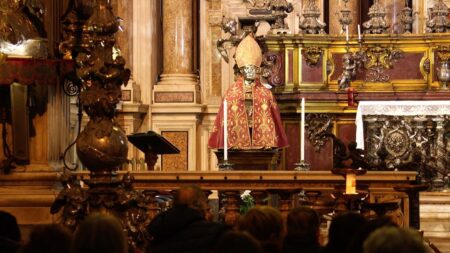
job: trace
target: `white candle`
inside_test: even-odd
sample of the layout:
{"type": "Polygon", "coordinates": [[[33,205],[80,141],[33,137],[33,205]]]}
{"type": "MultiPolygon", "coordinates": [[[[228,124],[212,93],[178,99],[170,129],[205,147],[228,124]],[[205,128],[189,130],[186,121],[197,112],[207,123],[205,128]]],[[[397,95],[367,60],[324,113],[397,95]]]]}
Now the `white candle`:
{"type": "Polygon", "coordinates": [[[305,144],[304,140],[305,124],[305,98],[302,98],[301,105],[301,117],[300,140],[301,140],[300,147],[301,150],[300,155],[300,160],[303,161],[304,161],[305,144]]]}
{"type": "Polygon", "coordinates": [[[360,24],[358,24],[358,40],[361,41],[361,31],[360,24]]]}
{"type": "Polygon", "coordinates": [[[349,42],[349,37],[348,24],[346,27],[346,42],[349,42]]]}
{"type": "Polygon", "coordinates": [[[345,193],[348,194],[356,194],[356,175],[351,173],[350,173],[346,175],[346,188],[345,193]]]}
{"type": "Polygon", "coordinates": [[[227,112],[228,108],[227,104],[227,100],[224,100],[223,105],[223,117],[224,139],[224,143],[223,147],[224,151],[224,160],[227,161],[228,159],[228,138],[227,121],[227,112]]]}

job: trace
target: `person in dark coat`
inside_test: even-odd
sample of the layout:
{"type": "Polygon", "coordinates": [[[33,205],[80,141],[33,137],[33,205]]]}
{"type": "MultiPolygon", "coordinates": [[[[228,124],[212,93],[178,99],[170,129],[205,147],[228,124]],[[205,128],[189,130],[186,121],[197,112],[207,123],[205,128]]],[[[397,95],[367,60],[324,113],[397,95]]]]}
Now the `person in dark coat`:
{"type": "Polygon", "coordinates": [[[367,222],[365,218],[361,214],[352,212],[347,213],[339,214],[332,219],[329,229],[328,238],[328,243],[325,247],[324,252],[327,253],[344,253],[350,246],[352,240],[360,230],[367,222]]]}
{"type": "Polygon", "coordinates": [[[0,211],[0,253],[13,253],[17,252],[20,246],[21,240],[21,234],[16,218],[11,214],[5,211],[0,211]]]}
{"type": "Polygon", "coordinates": [[[208,207],[207,200],[202,190],[196,186],[186,186],[181,188],[175,193],[172,208],[156,216],[148,226],[148,230],[153,239],[147,248],[147,252],[152,253],[209,253],[214,247],[216,242],[223,232],[227,231],[229,227],[223,224],[207,221],[206,219],[209,208],[208,207]]]}
{"type": "Polygon", "coordinates": [[[323,248],[321,246],[319,242],[320,228],[320,217],[317,212],[313,209],[308,207],[299,207],[290,211],[287,217],[287,234],[284,239],[283,246],[283,253],[317,253],[322,252],[323,248]]]}

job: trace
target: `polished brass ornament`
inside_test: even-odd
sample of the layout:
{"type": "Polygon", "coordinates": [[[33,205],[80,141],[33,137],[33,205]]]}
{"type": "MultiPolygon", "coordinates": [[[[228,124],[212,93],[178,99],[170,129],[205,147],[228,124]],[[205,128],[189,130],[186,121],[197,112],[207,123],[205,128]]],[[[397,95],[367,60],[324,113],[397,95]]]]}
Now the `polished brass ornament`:
{"type": "Polygon", "coordinates": [[[370,18],[371,19],[363,23],[363,27],[365,28],[364,33],[367,34],[384,34],[388,33],[388,29],[390,26],[387,21],[386,18],[387,13],[385,8],[380,4],[379,0],[375,0],[373,5],[369,8],[369,12],[368,14],[370,18]]]}
{"type": "Polygon", "coordinates": [[[441,88],[444,89],[448,89],[447,85],[450,81],[450,65],[449,61],[450,57],[450,46],[439,46],[436,50],[438,61],[437,63],[438,67],[436,68],[437,72],[437,77],[441,84],[441,88]]]}
{"type": "Polygon", "coordinates": [[[269,6],[270,10],[272,10],[272,15],[275,19],[275,21],[271,26],[271,30],[270,32],[274,34],[278,34],[289,33],[289,28],[285,21],[285,18],[289,15],[287,14],[293,12],[293,7],[292,3],[288,2],[285,0],[271,0],[269,6]]]}
{"type": "Polygon", "coordinates": [[[450,26],[450,21],[449,23],[448,17],[449,11],[447,6],[444,2],[443,0],[438,0],[434,6],[435,7],[431,8],[428,14],[428,19],[426,22],[426,27],[425,31],[428,33],[442,33],[447,32],[450,26]]]}
{"type": "Polygon", "coordinates": [[[316,0],[308,0],[308,2],[303,9],[303,13],[302,14],[303,18],[300,22],[299,27],[301,31],[301,33],[306,34],[325,34],[324,27],[325,29],[326,24],[320,20],[320,17],[321,13],[319,8],[316,4],[316,0]]]}
{"type": "Polygon", "coordinates": [[[74,229],[85,216],[94,212],[109,213],[119,218],[128,236],[130,245],[142,247],[150,240],[145,228],[149,221],[147,206],[149,199],[141,192],[134,190],[132,186],[133,179],[129,174],[119,179],[116,172],[127,160],[128,148],[127,137],[115,118],[117,105],[121,98],[121,86],[127,84],[130,77],[130,70],[125,68],[125,61],[123,57],[116,54],[115,45],[116,41],[115,36],[119,26],[117,17],[113,14],[110,0],[73,0],[64,18],[64,39],[59,48],[64,57],[76,61],[76,77],[81,85],[81,91],[79,95],[79,104],[89,117],[89,121],[77,138],[76,149],[79,160],[90,172],[89,179],[84,181],[89,188],[83,188],[75,178],[63,181],[64,188],[59,194],[52,206],[51,213],[57,213],[62,211],[62,220],[64,224],[74,229]]]}
{"type": "Polygon", "coordinates": [[[399,21],[395,24],[397,25],[396,30],[397,33],[404,34],[411,34],[412,32],[412,27],[415,17],[414,15],[418,13],[413,13],[413,12],[412,8],[408,6],[408,0],[405,0],[405,5],[404,7],[398,15],[399,17],[399,21]]]}
{"type": "Polygon", "coordinates": [[[352,10],[348,9],[347,4],[349,1],[350,0],[343,0],[344,4],[344,8],[338,12],[340,12],[340,16],[337,12],[336,15],[339,15],[339,22],[341,25],[341,34],[345,34],[346,30],[346,27],[350,26],[350,25],[352,22],[353,21],[351,15],[350,17],[351,11],[352,10]]]}

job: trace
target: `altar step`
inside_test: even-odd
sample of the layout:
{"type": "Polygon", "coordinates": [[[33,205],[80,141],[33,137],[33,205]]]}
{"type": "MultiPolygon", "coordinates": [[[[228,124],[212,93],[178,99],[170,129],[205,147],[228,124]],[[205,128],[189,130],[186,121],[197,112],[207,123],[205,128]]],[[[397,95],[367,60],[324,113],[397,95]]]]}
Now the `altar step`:
{"type": "Polygon", "coordinates": [[[430,241],[439,248],[440,251],[444,253],[450,253],[450,192],[422,192],[420,195],[420,224],[421,228],[424,232],[424,237],[430,241]]]}

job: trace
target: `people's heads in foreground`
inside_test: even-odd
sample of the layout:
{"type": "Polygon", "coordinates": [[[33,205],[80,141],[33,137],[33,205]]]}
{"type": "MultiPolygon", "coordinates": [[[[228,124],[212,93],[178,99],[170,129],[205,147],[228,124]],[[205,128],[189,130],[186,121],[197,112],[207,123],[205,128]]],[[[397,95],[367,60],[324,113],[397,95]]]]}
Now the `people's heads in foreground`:
{"type": "Polygon", "coordinates": [[[427,253],[428,251],[424,245],[418,232],[410,230],[389,226],[391,227],[383,227],[373,232],[367,239],[364,243],[364,253],[427,253]]]}
{"type": "Polygon", "coordinates": [[[28,242],[25,244],[20,252],[23,253],[68,253],[70,249],[71,243],[71,233],[66,228],[61,225],[57,224],[48,224],[46,225],[40,225],[34,228],[31,233],[28,242]]]}
{"type": "Polygon", "coordinates": [[[239,230],[247,232],[260,242],[265,252],[280,252],[282,245],[282,241],[284,234],[284,227],[282,217],[280,212],[276,209],[272,207],[266,206],[258,206],[249,210],[240,220],[238,226],[239,230]]]}
{"type": "Polygon", "coordinates": [[[366,222],[366,219],[359,213],[350,212],[337,215],[332,220],[329,229],[328,239],[328,243],[325,248],[325,253],[339,253],[346,252],[350,244],[352,239],[360,230],[366,222]]]}
{"type": "Polygon", "coordinates": [[[399,226],[392,220],[392,217],[388,216],[381,216],[383,217],[378,217],[368,221],[361,228],[358,233],[354,236],[353,237],[352,241],[347,249],[347,252],[356,253],[362,253],[363,251],[363,244],[364,242],[369,236],[372,233],[376,230],[383,227],[395,227],[399,226]]]}
{"type": "Polygon", "coordinates": [[[308,207],[302,206],[304,207],[299,207],[291,210],[287,217],[287,236],[298,237],[303,238],[312,241],[318,242],[319,238],[320,230],[320,217],[317,212],[313,209],[308,207]]]}
{"type": "Polygon", "coordinates": [[[21,238],[21,233],[16,219],[13,215],[9,213],[4,211],[0,211],[0,253],[15,253],[19,249],[21,238]]]}
{"type": "Polygon", "coordinates": [[[249,234],[246,232],[234,231],[230,231],[225,233],[221,237],[217,243],[213,251],[215,253],[231,253],[229,252],[236,253],[263,253],[263,250],[259,242],[249,234]]]}
{"type": "Polygon", "coordinates": [[[72,243],[72,247],[71,253],[96,253],[100,252],[117,253],[126,253],[128,249],[127,241],[124,229],[123,229],[121,224],[113,215],[93,214],[80,223],[80,224],[75,232],[72,243]]]}
{"type": "Polygon", "coordinates": [[[207,198],[201,188],[197,186],[193,185],[184,186],[179,189],[174,193],[173,206],[177,206],[184,205],[190,208],[194,209],[198,211],[207,219],[209,215],[209,207],[207,198]]]}

